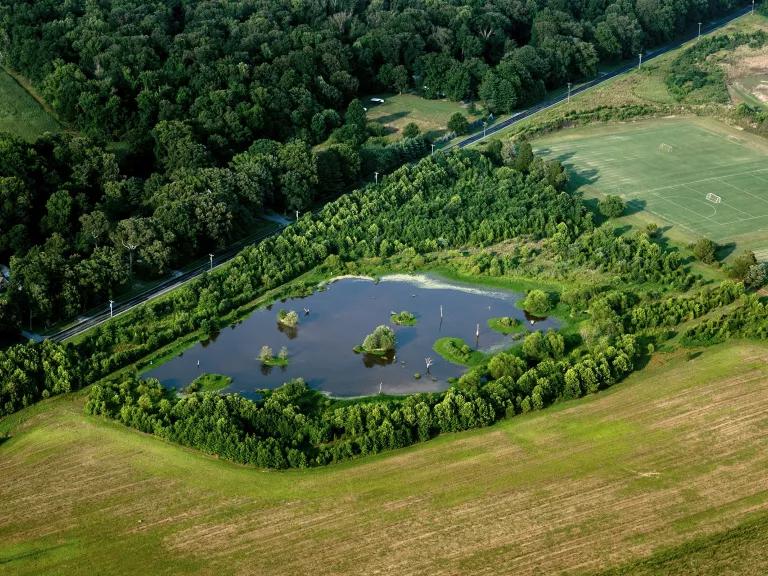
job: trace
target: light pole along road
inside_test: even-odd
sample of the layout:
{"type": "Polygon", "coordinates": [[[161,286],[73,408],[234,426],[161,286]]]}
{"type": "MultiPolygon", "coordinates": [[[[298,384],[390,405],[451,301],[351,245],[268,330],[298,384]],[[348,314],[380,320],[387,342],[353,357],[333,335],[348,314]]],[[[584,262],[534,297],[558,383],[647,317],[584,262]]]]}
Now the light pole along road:
{"type": "MultiPolygon", "coordinates": [[[[150,289],[125,299],[115,301],[112,310],[114,316],[122,314],[141,304],[181,286],[200,275],[229,261],[248,245],[256,244],[267,238],[280,232],[286,225],[282,224],[273,229],[262,234],[234,244],[200,265],[177,276],[164,281],[150,289]]],[[[549,109],[567,100],[569,96],[563,95],[546,100],[499,123],[484,127],[472,136],[441,149],[445,151],[455,147],[464,148],[480,141],[539,112],[549,109]]],[[[700,26],[701,33],[693,32],[644,54],[642,54],[645,62],[677,48],[699,36],[716,30],[743,16],[751,13],[753,9],[751,3],[727,15],[700,26]]],[[[64,329],[46,337],[56,341],[64,341],[77,335],[110,319],[110,310],[105,311],[81,319],[64,329]]],[[[635,69],[637,65],[633,61],[570,90],[570,97],[588,90],[622,74],[635,69]]]]}

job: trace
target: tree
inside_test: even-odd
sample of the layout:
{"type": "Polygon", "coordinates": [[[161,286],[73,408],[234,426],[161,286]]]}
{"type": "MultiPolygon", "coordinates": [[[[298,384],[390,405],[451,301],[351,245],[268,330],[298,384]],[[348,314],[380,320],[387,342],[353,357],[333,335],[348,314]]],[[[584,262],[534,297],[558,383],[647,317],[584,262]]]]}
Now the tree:
{"type": "Polygon", "coordinates": [[[753,252],[749,251],[744,251],[743,253],[735,258],[731,264],[730,269],[730,275],[735,278],[740,279],[745,279],[751,267],[758,264],[757,260],[753,252]]]}
{"type": "Polygon", "coordinates": [[[94,211],[80,216],[81,232],[84,242],[88,245],[92,244],[98,249],[100,239],[106,236],[109,231],[109,222],[104,212],[95,209],[94,211]]]}
{"type": "Polygon", "coordinates": [[[624,202],[620,197],[613,195],[607,195],[598,202],[598,210],[605,218],[616,218],[623,215],[625,208],[624,202]]]}
{"type": "Polygon", "coordinates": [[[450,118],[447,125],[449,131],[453,132],[458,135],[465,134],[469,128],[469,124],[466,117],[460,112],[455,112],[450,118]]]}
{"type": "Polygon", "coordinates": [[[716,257],[717,244],[711,240],[706,238],[702,238],[696,242],[693,247],[693,253],[697,259],[705,263],[710,264],[715,261],[716,257]]]}
{"type": "Polygon", "coordinates": [[[281,147],[278,154],[281,174],[279,178],[284,205],[289,211],[302,210],[309,205],[313,197],[313,190],[318,181],[316,157],[312,153],[309,145],[299,140],[295,140],[281,147]]]}
{"type": "Polygon", "coordinates": [[[550,297],[545,291],[534,289],[529,291],[523,303],[523,308],[529,312],[536,314],[545,314],[550,310],[551,304],[550,297]]]}
{"type": "Polygon", "coordinates": [[[167,172],[173,172],[183,169],[190,169],[204,166],[207,162],[207,155],[205,147],[195,141],[191,128],[184,122],[176,120],[163,120],[157,124],[152,132],[155,142],[155,156],[160,164],[167,172]]]}
{"type": "Polygon", "coordinates": [[[289,356],[288,350],[286,346],[282,346],[278,354],[278,358],[283,361],[287,360],[289,356]]]}
{"type": "Polygon", "coordinates": [[[395,335],[391,328],[385,325],[380,325],[372,333],[365,337],[361,348],[366,352],[381,354],[395,350],[395,335]]]}
{"type": "Polygon", "coordinates": [[[534,157],[531,144],[526,140],[522,140],[516,147],[516,153],[513,165],[515,169],[524,172],[528,170],[534,157]]]}
{"type": "Polygon", "coordinates": [[[273,359],[273,351],[271,347],[265,345],[261,347],[259,354],[259,359],[263,364],[273,359]]]}
{"type": "Polygon", "coordinates": [[[402,131],[403,138],[414,138],[420,134],[420,130],[417,124],[411,122],[406,124],[402,131]]]}

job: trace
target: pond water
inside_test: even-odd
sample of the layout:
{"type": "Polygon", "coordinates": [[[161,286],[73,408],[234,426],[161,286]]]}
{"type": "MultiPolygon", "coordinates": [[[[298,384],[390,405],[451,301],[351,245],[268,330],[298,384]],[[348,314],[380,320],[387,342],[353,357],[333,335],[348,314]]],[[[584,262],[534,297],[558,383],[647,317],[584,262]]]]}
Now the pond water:
{"type": "Polygon", "coordinates": [[[383,277],[379,282],[357,278],[342,278],[307,297],[290,299],[256,311],[238,324],[223,330],[213,341],[197,344],[175,358],[144,374],[157,378],[167,387],[182,389],[203,372],[229,375],[233,380],[227,391],[254,397],[257,389],[277,387],[289,380],[301,377],[312,387],[338,397],[350,397],[377,394],[402,394],[443,390],[449,386],[448,378],[460,376],[467,368],[448,362],[432,350],[435,340],[447,336],[463,338],[469,345],[486,352],[513,345],[513,336],[499,334],[487,327],[488,318],[503,316],[519,318],[527,330],[555,329],[559,323],[553,319],[526,319],[525,313],[514,305],[522,294],[500,290],[487,290],[446,281],[430,276],[397,276],[383,277]],[[397,349],[393,358],[372,357],[352,350],[380,324],[390,325],[396,333],[397,349]],[[263,345],[271,346],[275,355],[284,345],[290,354],[287,367],[265,367],[257,358],[263,345]],[[298,328],[290,329],[278,324],[276,318],[279,309],[295,310],[300,315],[298,328]],[[416,326],[398,326],[390,323],[390,311],[410,311],[418,317],[416,326]],[[434,359],[429,375],[425,374],[425,356],[434,359]],[[476,343],[475,331],[479,322],[480,333],[476,343]],[[419,380],[414,377],[417,372],[423,375],[419,380]]]}

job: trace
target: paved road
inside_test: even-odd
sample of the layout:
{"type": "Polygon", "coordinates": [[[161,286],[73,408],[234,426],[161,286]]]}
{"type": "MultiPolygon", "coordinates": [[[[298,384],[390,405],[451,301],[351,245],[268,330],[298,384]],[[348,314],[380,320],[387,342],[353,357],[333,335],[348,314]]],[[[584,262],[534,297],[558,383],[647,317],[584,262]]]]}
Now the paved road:
{"type": "MultiPolygon", "coordinates": [[[[481,131],[442,150],[446,150],[455,147],[464,148],[482,140],[537,113],[557,105],[567,100],[567,94],[544,101],[501,122],[493,124],[486,129],[485,134],[481,131]]],[[[571,96],[575,95],[590,89],[606,81],[636,68],[638,64],[633,62],[625,65],[608,73],[605,73],[590,81],[573,88],[571,92],[571,96]]],[[[724,17],[702,24],[701,34],[703,35],[718,29],[750,12],[751,4],[739,9],[724,17]]],[[[697,31],[643,54],[643,63],[677,48],[697,37],[697,31]]]]}
{"type": "MultiPolygon", "coordinates": [[[[123,300],[116,301],[113,307],[114,316],[127,312],[134,307],[175,289],[210,269],[210,263],[206,262],[180,275],[169,279],[146,291],[123,300]]],[[[477,142],[539,112],[550,108],[566,100],[568,95],[563,95],[542,102],[501,122],[491,125],[486,129],[485,134],[481,131],[443,150],[458,146],[464,148],[477,142]]],[[[111,314],[107,310],[81,319],[67,328],[48,337],[55,341],[62,341],[75,336],[109,319],[111,314]]],[[[236,243],[214,257],[213,262],[214,268],[223,264],[235,256],[246,246],[258,243],[264,239],[281,231],[288,224],[280,223],[273,229],[255,237],[236,243]]],[[[590,89],[610,79],[634,69],[636,64],[632,63],[604,74],[571,90],[572,96],[590,89]]],[[[723,17],[702,25],[702,34],[711,32],[750,12],[751,4],[723,17]]],[[[693,33],[644,54],[643,63],[672,50],[695,38],[697,34],[693,33]]]]}

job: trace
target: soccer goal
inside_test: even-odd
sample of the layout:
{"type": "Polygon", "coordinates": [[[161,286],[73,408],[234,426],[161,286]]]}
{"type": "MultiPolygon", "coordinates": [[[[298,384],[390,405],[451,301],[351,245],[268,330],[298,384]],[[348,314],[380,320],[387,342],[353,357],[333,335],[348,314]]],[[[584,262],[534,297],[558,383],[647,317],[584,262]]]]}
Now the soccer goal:
{"type": "Polygon", "coordinates": [[[665,143],[663,143],[659,145],[659,151],[668,153],[673,151],[673,146],[665,143]]]}
{"type": "Polygon", "coordinates": [[[711,202],[717,204],[721,203],[721,197],[717,195],[712,193],[708,193],[706,196],[706,200],[711,202]]]}

